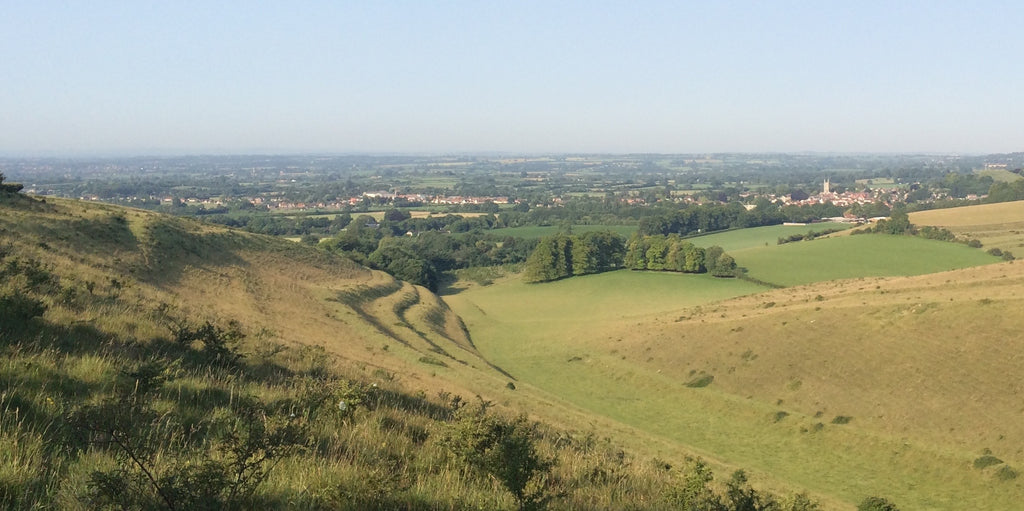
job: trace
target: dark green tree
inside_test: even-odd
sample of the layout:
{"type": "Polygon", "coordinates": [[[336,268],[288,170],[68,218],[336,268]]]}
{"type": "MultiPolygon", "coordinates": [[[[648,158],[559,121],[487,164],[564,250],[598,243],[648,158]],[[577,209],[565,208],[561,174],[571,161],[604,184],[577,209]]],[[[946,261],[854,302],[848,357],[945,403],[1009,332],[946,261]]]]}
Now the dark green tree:
{"type": "Polygon", "coordinates": [[[705,251],[705,266],[707,271],[713,273],[718,260],[725,251],[719,246],[715,245],[707,248],[705,251]]]}
{"type": "Polygon", "coordinates": [[[715,277],[725,278],[730,277],[736,277],[736,270],[737,266],[734,260],[730,255],[723,253],[717,260],[715,264],[715,268],[712,274],[715,277]]]}
{"type": "Polygon", "coordinates": [[[646,254],[648,249],[649,237],[636,234],[629,241],[624,258],[624,267],[635,270],[643,270],[647,269],[647,263],[646,254]]]}
{"type": "Polygon", "coordinates": [[[537,246],[527,259],[525,266],[523,275],[524,281],[531,283],[545,282],[555,280],[559,278],[560,274],[558,267],[558,245],[554,238],[547,237],[541,239],[537,246]]]}

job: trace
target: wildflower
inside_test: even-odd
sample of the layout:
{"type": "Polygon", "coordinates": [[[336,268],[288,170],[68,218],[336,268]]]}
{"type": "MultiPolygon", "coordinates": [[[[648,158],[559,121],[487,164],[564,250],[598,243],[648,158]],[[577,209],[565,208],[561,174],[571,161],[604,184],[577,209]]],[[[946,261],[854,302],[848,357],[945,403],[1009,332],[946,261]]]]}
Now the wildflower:
{"type": "Polygon", "coordinates": [[[348,405],[347,404],[344,400],[341,400],[338,405],[339,410],[343,412],[347,410],[348,405]]]}

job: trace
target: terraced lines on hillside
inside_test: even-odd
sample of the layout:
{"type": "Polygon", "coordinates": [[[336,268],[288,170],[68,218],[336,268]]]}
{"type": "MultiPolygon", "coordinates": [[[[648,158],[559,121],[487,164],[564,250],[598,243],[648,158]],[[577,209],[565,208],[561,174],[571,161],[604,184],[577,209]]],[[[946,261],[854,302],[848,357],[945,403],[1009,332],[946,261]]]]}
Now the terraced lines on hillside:
{"type": "Polygon", "coordinates": [[[460,364],[470,364],[467,358],[478,364],[482,363],[503,372],[482,359],[470,340],[458,317],[433,295],[426,296],[418,287],[401,281],[380,277],[377,282],[360,284],[338,292],[335,300],[346,305],[356,312],[360,318],[383,335],[382,342],[393,340],[422,354],[425,360],[436,360],[435,356],[460,364]]]}

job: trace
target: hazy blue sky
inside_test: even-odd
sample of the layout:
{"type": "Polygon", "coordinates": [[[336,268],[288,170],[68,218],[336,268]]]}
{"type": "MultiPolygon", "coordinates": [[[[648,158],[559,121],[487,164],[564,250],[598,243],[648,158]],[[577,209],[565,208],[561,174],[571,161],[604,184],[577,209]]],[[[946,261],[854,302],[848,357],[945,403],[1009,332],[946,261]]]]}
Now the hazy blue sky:
{"type": "Polygon", "coordinates": [[[0,154],[304,152],[589,152],[852,151],[1006,152],[1024,149],[1024,2],[958,1],[555,2],[431,2],[27,1],[1,0],[0,5],[0,154]]]}

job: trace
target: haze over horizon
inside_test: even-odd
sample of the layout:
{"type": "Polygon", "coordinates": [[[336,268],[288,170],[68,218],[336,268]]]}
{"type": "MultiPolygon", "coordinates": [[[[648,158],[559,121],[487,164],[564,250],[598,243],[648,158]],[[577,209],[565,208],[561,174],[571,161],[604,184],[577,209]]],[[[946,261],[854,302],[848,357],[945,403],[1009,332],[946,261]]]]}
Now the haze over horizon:
{"type": "Polygon", "coordinates": [[[0,156],[271,153],[674,153],[741,152],[990,153],[1024,151],[1019,135],[1024,106],[1017,88],[1024,74],[1015,57],[1024,53],[1024,37],[1018,36],[1024,5],[1008,2],[712,2],[518,2],[506,4],[462,2],[326,2],[253,4],[239,2],[103,3],[9,2],[0,23],[0,58],[6,64],[0,97],[0,156]]]}

